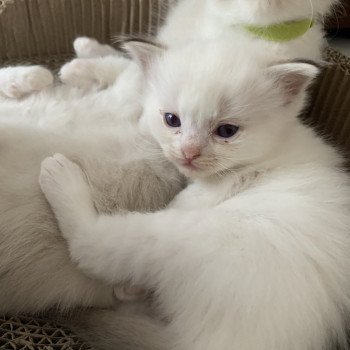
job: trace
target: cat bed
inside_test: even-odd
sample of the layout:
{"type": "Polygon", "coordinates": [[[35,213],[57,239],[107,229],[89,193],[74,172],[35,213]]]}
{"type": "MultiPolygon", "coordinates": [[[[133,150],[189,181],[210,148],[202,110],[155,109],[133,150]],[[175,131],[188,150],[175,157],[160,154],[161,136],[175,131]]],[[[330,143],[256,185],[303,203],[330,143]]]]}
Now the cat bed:
{"type": "MultiPolygon", "coordinates": [[[[102,42],[110,42],[113,35],[124,34],[137,35],[141,34],[152,35],[161,22],[162,16],[168,5],[176,0],[98,0],[86,0],[82,1],[70,0],[0,0],[0,66],[29,63],[46,65],[52,69],[56,69],[73,56],[72,43],[75,38],[83,35],[93,37],[102,42]]],[[[311,92],[310,103],[302,117],[306,123],[310,124],[342,149],[346,155],[350,155],[350,59],[329,47],[324,54],[325,60],[331,63],[325,67],[322,74],[315,83],[311,92]]],[[[67,329],[47,319],[25,316],[8,317],[0,315],[0,350],[86,350],[90,347],[67,329]]]]}

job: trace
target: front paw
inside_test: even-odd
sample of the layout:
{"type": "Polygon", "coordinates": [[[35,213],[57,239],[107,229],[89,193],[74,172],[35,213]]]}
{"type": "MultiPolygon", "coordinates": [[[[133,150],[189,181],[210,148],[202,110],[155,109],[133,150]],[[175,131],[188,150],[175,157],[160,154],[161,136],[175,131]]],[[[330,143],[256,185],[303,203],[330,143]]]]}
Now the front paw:
{"type": "Polygon", "coordinates": [[[79,37],[73,42],[74,49],[76,53],[78,58],[91,58],[104,57],[110,55],[118,55],[117,51],[112,48],[111,46],[102,44],[96,40],[91,38],[85,37],[79,37]]]}
{"type": "Polygon", "coordinates": [[[88,89],[96,87],[102,87],[105,85],[100,81],[98,76],[95,71],[96,65],[95,61],[90,59],[76,58],[62,66],[59,75],[61,82],[68,85],[80,88],[88,89]]]}
{"type": "Polygon", "coordinates": [[[11,67],[5,68],[0,71],[0,92],[4,95],[9,98],[19,99],[23,97],[32,93],[40,91],[53,84],[54,79],[52,73],[44,67],[38,66],[20,66],[16,67],[11,67]]]}
{"type": "Polygon", "coordinates": [[[60,154],[56,154],[52,157],[48,157],[41,163],[41,170],[39,179],[39,183],[43,192],[52,208],[56,216],[63,231],[68,230],[74,221],[79,220],[81,215],[87,212],[85,210],[90,210],[93,205],[90,195],[90,190],[83,172],[79,166],[60,154]]]}

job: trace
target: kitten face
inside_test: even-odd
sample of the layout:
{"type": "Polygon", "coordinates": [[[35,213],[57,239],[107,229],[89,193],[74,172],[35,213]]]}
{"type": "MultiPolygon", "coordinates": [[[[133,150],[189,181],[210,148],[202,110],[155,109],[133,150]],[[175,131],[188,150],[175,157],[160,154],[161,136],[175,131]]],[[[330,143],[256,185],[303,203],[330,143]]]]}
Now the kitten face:
{"type": "Polygon", "coordinates": [[[252,0],[248,1],[244,0],[208,0],[209,11],[214,14],[229,22],[235,22],[240,21],[243,23],[250,23],[265,24],[291,20],[309,17],[315,17],[319,15],[324,16],[330,11],[331,6],[337,3],[337,0],[260,0],[252,0]]]}
{"type": "Polygon", "coordinates": [[[262,161],[288,134],[288,128],[303,105],[304,95],[301,91],[306,83],[303,74],[298,75],[301,79],[299,85],[298,78],[272,72],[263,56],[260,62],[256,53],[256,45],[249,47],[223,40],[209,43],[193,43],[184,48],[169,50],[158,57],[148,71],[150,87],[146,101],[143,119],[161,146],[166,157],[177,166],[182,173],[189,177],[196,178],[204,177],[262,161]]]}

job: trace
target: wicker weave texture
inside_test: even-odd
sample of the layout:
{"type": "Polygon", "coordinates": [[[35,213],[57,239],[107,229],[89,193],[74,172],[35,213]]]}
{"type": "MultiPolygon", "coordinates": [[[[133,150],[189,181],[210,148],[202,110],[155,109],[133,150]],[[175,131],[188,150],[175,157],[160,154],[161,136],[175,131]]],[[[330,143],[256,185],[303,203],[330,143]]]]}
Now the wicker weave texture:
{"type": "Polygon", "coordinates": [[[159,25],[168,6],[174,0],[9,0],[0,0],[0,13],[3,11],[0,17],[0,60],[18,59],[39,56],[46,56],[67,54],[72,52],[72,42],[78,36],[91,36],[102,42],[108,42],[116,35],[149,35],[155,32],[159,25]]]}
{"type": "Polygon", "coordinates": [[[0,0],[0,14],[5,11],[5,10],[7,6],[8,5],[14,2],[14,0],[0,0]]]}
{"type": "Polygon", "coordinates": [[[0,349],[5,350],[86,350],[90,350],[91,348],[83,342],[70,331],[48,320],[39,318],[34,318],[25,316],[17,317],[8,317],[0,316],[0,349]]]}

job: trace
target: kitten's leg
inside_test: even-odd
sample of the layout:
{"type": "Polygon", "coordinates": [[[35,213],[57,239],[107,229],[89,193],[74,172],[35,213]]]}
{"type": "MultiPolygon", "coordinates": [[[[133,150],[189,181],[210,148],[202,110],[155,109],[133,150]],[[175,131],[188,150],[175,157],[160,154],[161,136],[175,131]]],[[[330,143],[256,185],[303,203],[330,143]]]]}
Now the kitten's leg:
{"type": "Polygon", "coordinates": [[[69,62],[62,67],[59,74],[61,81],[65,84],[81,88],[104,88],[113,84],[119,75],[127,66],[130,61],[119,54],[119,52],[108,45],[104,45],[93,39],[85,37],[79,37],[73,43],[77,58],[69,62]]]}
{"type": "Polygon", "coordinates": [[[94,207],[89,187],[85,179],[85,175],[79,166],[60,154],[56,154],[52,157],[46,158],[42,163],[40,178],[39,180],[41,187],[53,209],[60,224],[63,235],[73,229],[78,221],[84,222],[88,225],[95,220],[97,214],[94,207]],[[75,218],[67,213],[74,207],[75,218]]]}
{"type": "Polygon", "coordinates": [[[111,55],[121,56],[120,55],[117,50],[108,45],[100,44],[97,40],[86,37],[79,37],[73,42],[74,49],[78,58],[96,58],[111,55]]]}
{"type": "Polygon", "coordinates": [[[93,58],[78,58],[69,62],[62,67],[59,73],[60,78],[63,83],[80,88],[104,88],[113,84],[117,78],[126,68],[130,64],[130,60],[123,57],[113,56],[105,56],[107,57],[93,58]]]}
{"type": "Polygon", "coordinates": [[[24,96],[34,92],[40,91],[49,86],[53,84],[54,79],[52,73],[47,69],[43,67],[39,66],[20,66],[16,67],[9,67],[0,69],[0,93],[5,96],[9,98],[13,98],[18,99],[24,96]]]}
{"type": "MultiPolygon", "coordinates": [[[[89,215],[95,215],[89,189],[84,179],[85,176],[80,168],[74,163],[69,161],[60,154],[56,154],[51,158],[47,158],[44,162],[40,179],[42,188],[49,189],[45,191],[50,202],[55,202],[54,210],[59,221],[66,219],[61,216],[68,208],[73,207],[80,212],[80,219],[89,221],[89,215]],[[60,186],[64,186],[66,191],[70,193],[69,199],[67,196],[64,203],[57,199],[64,194],[60,189],[60,186]]],[[[147,295],[146,291],[141,288],[134,286],[121,285],[114,287],[114,294],[119,300],[126,301],[133,301],[142,299],[147,295]]],[[[68,222],[64,222],[61,227],[63,231],[72,230],[72,224],[68,222]]]]}
{"type": "MultiPolygon", "coordinates": [[[[39,183],[57,218],[63,235],[69,242],[72,258],[77,261],[83,269],[93,275],[97,275],[113,283],[124,282],[137,275],[141,278],[150,272],[147,265],[139,258],[140,248],[145,251],[150,260],[160,262],[155,265],[158,272],[162,267],[161,261],[167,249],[175,249],[176,244],[182,245],[182,241],[177,239],[175,235],[171,235],[170,239],[163,235],[164,227],[169,227],[175,214],[162,212],[152,214],[130,213],[126,215],[105,216],[97,214],[91,197],[89,186],[83,173],[79,166],[69,160],[62,155],[57,154],[52,157],[46,158],[42,163],[39,183]],[[167,247],[163,250],[154,244],[157,240],[167,247]],[[164,225],[158,224],[157,220],[161,220],[165,214],[164,225]],[[102,264],[96,264],[97,259],[102,264]]],[[[195,223],[203,217],[203,213],[196,213],[191,220],[195,223]]],[[[131,282],[143,286],[143,280],[135,280],[131,282]]]]}

